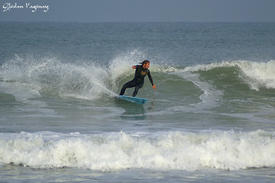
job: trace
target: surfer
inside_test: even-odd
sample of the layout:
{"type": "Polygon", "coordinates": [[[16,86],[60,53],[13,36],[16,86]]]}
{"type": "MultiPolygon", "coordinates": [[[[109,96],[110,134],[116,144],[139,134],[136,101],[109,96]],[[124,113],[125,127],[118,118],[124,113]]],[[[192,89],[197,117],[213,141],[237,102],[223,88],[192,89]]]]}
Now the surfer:
{"type": "Polygon", "coordinates": [[[142,65],[138,65],[132,66],[132,69],[136,69],[135,71],[135,75],[134,79],[124,84],[120,92],[120,95],[124,95],[126,88],[130,88],[135,87],[135,89],[132,95],[134,98],[137,94],[139,89],[143,87],[144,82],[144,78],[147,74],[152,86],[153,87],[151,88],[156,89],[156,85],[153,82],[153,80],[150,73],[149,69],[150,65],[150,61],[149,60],[145,60],[139,64],[141,64],[142,65]]]}

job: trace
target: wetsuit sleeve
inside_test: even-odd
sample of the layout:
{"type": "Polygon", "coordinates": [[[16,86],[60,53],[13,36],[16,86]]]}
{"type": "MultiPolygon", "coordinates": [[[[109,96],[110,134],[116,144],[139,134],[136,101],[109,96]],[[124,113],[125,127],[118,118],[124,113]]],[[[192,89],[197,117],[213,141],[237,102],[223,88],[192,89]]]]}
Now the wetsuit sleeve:
{"type": "Polygon", "coordinates": [[[149,69],[148,71],[148,77],[152,85],[155,85],[153,83],[153,79],[152,79],[149,69]]]}

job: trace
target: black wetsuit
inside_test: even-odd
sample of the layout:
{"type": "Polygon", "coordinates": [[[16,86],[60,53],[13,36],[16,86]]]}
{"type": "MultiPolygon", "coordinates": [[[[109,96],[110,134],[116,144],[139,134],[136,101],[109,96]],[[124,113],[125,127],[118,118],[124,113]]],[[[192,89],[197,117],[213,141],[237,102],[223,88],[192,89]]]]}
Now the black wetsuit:
{"type": "Polygon", "coordinates": [[[137,94],[139,89],[142,88],[142,87],[144,83],[144,78],[147,74],[148,76],[150,81],[153,86],[153,82],[149,69],[145,69],[141,66],[143,65],[136,65],[136,68],[135,75],[134,79],[130,81],[123,85],[122,89],[121,90],[120,95],[123,95],[125,92],[126,88],[130,88],[135,87],[135,89],[132,95],[134,98],[137,94]]]}

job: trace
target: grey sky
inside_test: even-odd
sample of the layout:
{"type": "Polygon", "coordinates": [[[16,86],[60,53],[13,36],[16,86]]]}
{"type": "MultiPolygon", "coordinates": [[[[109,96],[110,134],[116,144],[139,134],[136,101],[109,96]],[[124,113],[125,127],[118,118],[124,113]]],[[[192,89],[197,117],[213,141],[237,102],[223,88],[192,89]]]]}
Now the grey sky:
{"type": "Polygon", "coordinates": [[[16,0],[0,0],[0,6],[1,10],[0,17],[0,21],[59,21],[82,22],[110,22],[114,21],[118,22],[147,21],[162,21],[215,22],[275,22],[275,0],[16,0]],[[49,5],[49,11],[45,13],[40,9],[36,12],[32,14],[31,9],[24,8],[20,9],[12,9],[6,12],[3,12],[4,8],[2,7],[7,3],[14,4],[16,1],[18,5],[24,5],[29,2],[33,5],[49,5]]]}

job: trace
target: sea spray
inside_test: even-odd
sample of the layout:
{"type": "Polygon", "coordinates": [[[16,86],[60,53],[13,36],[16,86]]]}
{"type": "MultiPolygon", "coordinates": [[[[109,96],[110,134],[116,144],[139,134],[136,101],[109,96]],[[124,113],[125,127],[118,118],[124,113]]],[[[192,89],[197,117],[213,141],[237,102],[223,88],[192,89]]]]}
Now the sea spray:
{"type": "Polygon", "coordinates": [[[65,97],[67,96],[86,99],[91,100],[98,98],[103,94],[110,95],[115,95],[111,90],[107,88],[106,84],[108,81],[108,72],[101,67],[90,64],[77,65],[68,63],[63,63],[55,58],[43,58],[39,60],[34,60],[31,58],[26,58],[16,57],[15,59],[10,61],[3,64],[1,68],[1,76],[3,81],[13,81],[17,83],[17,87],[25,85],[29,86],[32,88],[37,89],[37,92],[43,93],[47,92],[53,95],[57,95],[61,97],[65,97]]]}

